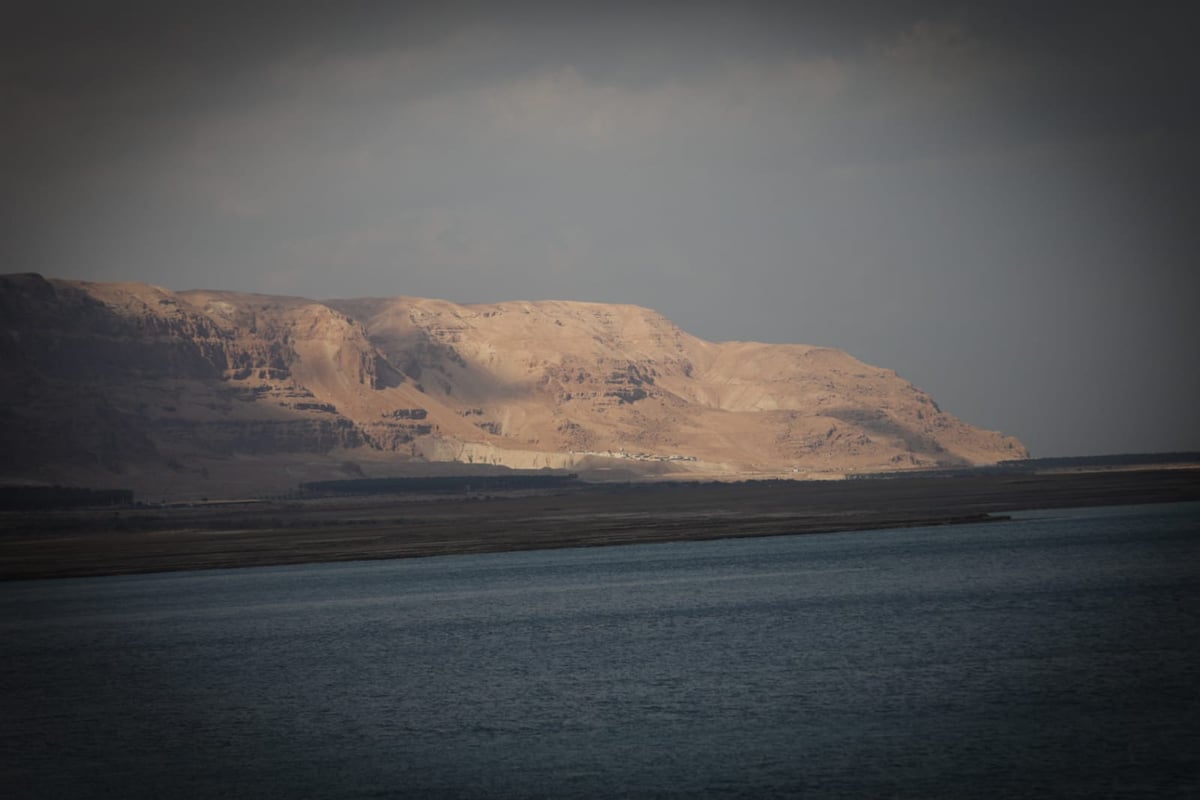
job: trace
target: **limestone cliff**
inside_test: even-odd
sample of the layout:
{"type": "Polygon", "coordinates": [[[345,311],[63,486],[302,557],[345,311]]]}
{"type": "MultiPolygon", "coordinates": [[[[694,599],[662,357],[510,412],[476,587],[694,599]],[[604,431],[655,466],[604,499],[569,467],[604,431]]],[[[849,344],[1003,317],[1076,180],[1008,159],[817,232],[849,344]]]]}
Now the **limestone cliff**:
{"type": "Polygon", "coordinates": [[[838,350],[806,346],[702,341],[644,307],[568,302],[515,302],[468,306],[410,297],[325,301],[208,291],[176,292],[141,284],[101,284],[0,275],[0,409],[5,413],[0,478],[144,486],[165,491],[195,484],[224,495],[260,491],[330,474],[388,474],[428,470],[434,462],[571,469],[587,476],[837,476],[848,472],[988,463],[1027,455],[1016,439],[973,427],[940,410],[932,398],[889,370],[867,365],[838,350]]]}

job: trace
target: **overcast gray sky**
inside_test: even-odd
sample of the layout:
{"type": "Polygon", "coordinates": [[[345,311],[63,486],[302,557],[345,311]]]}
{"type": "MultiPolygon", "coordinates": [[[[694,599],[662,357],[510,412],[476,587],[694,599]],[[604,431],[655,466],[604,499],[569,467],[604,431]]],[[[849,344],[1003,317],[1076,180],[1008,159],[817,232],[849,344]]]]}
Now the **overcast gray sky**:
{"type": "Polygon", "coordinates": [[[1200,66],[1181,4],[1103,12],[1096,3],[827,3],[796,11],[782,5],[519,3],[460,4],[342,3],[56,3],[9,4],[0,38],[0,270],[96,280],[143,280],[176,289],[217,288],[323,297],[408,294],[471,302],[546,298],[635,303],[655,308],[702,338],[825,344],[898,371],[967,421],[1020,437],[1039,456],[1200,448],[1196,249],[1200,66]]]}

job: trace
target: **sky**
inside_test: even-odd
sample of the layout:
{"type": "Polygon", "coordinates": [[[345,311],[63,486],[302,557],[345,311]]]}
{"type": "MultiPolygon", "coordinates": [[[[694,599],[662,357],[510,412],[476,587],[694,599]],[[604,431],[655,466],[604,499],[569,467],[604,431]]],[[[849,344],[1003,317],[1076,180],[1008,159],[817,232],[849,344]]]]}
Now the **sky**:
{"type": "Polygon", "coordinates": [[[175,289],[213,288],[319,297],[415,295],[469,302],[552,299],[631,303],[652,307],[701,338],[823,344],[896,371],[972,424],[1018,436],[1036,456],[1200,450],[1197,244],[1200,165],[1200,60],[1181,2],[1104,10],[1096,3],[862,2],[783,4],[276,2],[58,2],[7,3],[0,40],[0,271],[103,281],[136,279],[175,289]]]}

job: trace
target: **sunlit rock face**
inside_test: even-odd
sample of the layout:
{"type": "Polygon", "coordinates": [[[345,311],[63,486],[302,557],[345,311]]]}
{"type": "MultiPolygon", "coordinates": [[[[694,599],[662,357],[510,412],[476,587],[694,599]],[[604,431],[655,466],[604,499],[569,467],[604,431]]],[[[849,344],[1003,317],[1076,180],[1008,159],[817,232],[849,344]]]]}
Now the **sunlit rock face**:
{"type": "Polygon", "coordinates": [[[836,477],[852,472],[991,463],[1028,455],[1016,439],[976,428],[940,410],[930,396],[889,370],[865,364],[840,351],[812,346],[703,341],[685,332],[654,311],[635,306],[564,302],[512,302],[469,306],[411,297],[325,301],[208,291],[176,292],[137,283],[101,284],[0,275],[0,406],[4,413],[0,478],[145,487],[150,490],[200,485],[215,494],[280,490],[317,476],[435,471],[459,464],[571,469],[588,477],[836,477]]]}

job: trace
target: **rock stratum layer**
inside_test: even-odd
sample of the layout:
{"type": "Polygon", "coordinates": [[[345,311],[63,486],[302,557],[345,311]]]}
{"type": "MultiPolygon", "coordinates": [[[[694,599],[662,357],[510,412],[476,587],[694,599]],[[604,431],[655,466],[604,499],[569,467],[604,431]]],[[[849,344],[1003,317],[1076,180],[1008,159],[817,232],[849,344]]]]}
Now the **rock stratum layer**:
{"type": "Polygon", "coordinates": [[[550,301],[465,305],[411,297],[325,301],[213,291],[176,292],[137,283],[95,283],[0,275],[0,407],[4,415],[0,479],[129,487],[152,493],[230,496],[291,489],[299,480],[429,472],[500,467],[568,469],[589,478],[840,477],[846,473],[993,463],[1028,455],[1017,439],[976,428],[940,410],[931,397],[894,373],[825,347],[737,342],[712,343],[691,336],[654,311],[636,306],[550,301]]]}

